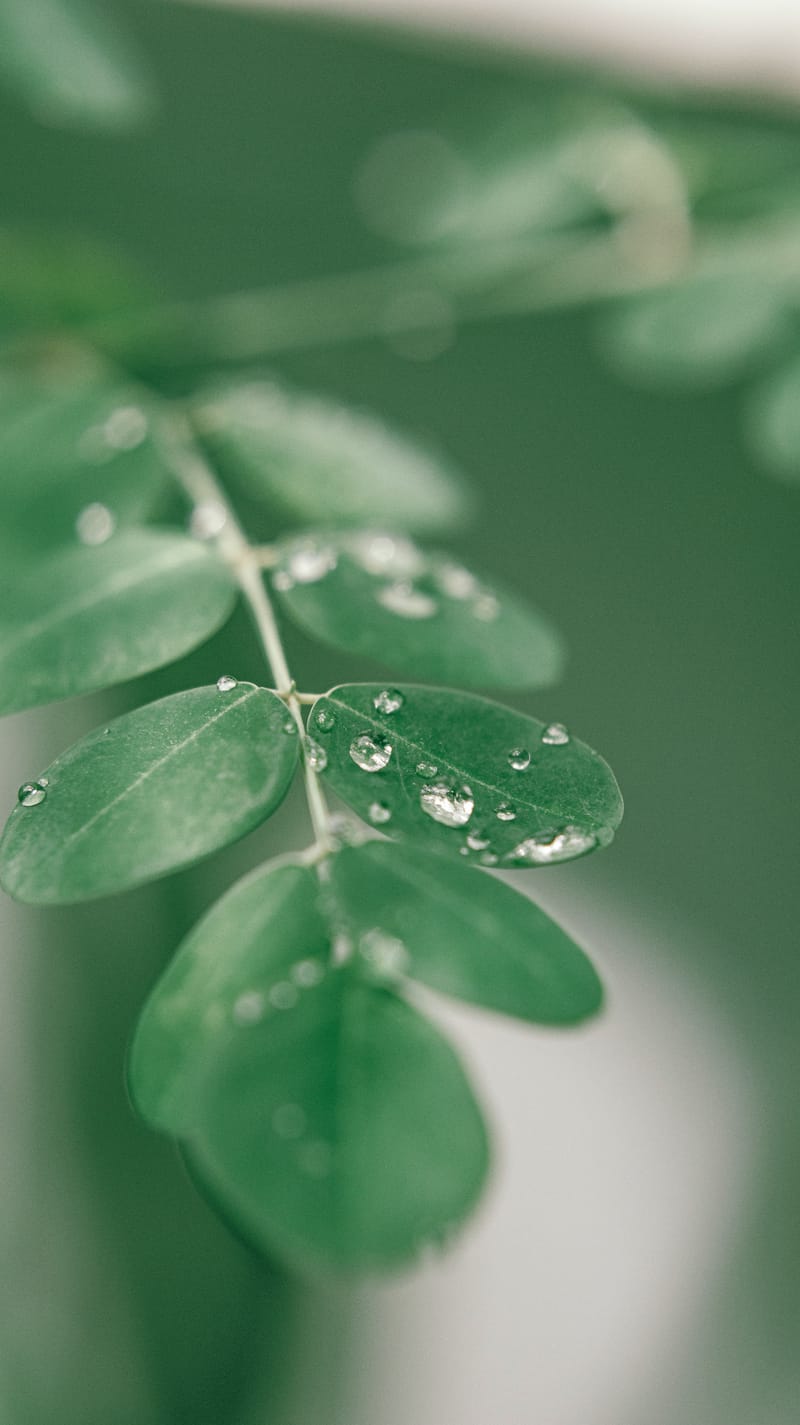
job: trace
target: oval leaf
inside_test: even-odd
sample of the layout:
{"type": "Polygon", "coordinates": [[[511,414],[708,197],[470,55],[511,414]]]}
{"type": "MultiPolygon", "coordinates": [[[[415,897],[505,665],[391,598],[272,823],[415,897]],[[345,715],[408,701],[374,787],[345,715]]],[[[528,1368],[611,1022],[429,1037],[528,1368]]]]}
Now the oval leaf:
{"type": "Polygon", "coordinates": [[[760,465],[777,479],[793,484],[800,482],[800,362],[795,361],[770,378],[753,396],[746,417],[746,427],[749,444],[760,465]]]}
{"type": "Polygon", "coordinates": [[[265,500],[290,516],[315,526],[381,523],[416,531],[446,529],[463,522],[472,504],[462,480],[445,460],[386,428],[378,418],[327,399],[293,391],[271,381],[261,380],[240,384],[226,384],[200,394],[196,404],[195,420],[217,462],[257,499],[265,500]]]}
{"type": "Polygon", "coordinates": [[[182,692],[136,710],[89,734],[53,763],[39,783],[47,795],[13,811],[0,842],[0,883],[15,899],[40,904],[72,903],[135,886],[192,862],[237,839],[266,819],[286,795],[298,758],[297,738],[285,732],[286,708],[275,694],[246,682],[222,693],[215,686],[182,692]]]}
{"type": "Polygon", "coordinates": [[[97,546],[76,545],[33,563],[0,592],[0,713],[7,713],[116,684],[175,660],[209,637],[231,613],[236,595],[229,571],[210,551],[188,537],[158,532],[126,531],[97,546]]]}
{"type": "Polygon", "coordinates": [[[205,1081],[226,1051],[230,1026],[244,1027],[282,1011],[271,1003],[270,994],[280,985],[277,1001],[299,995],[300,989],[319,982],[325,976],[330,953],[330,930],[318,901],[318,879],[312,870],[287,860],[266,864],[233,886],[210,910],[186,938],[148,1000],[138,1024],[129,1057],[128,1078],[132,1099],[141,1116],[153,1125],[177,1135],[193,1132],[201,1117],[205,1081]]]}
{"type": "Polygon", "coordinates": [[[151,86],[137,51],[115,22],[93,0],[4,0],[0,10],[0,79],[19,94],[36,117],[55,124],[84,127],[127,128],[150,116],[153,106],[151,86]]]}
{"type": "Polygon", "coordinates": [[[667,384],[675,387],[724,384],[747,372],[792,332],[785,294],[778,284],[740,271],[717,277],[701,277],[647,293],[624,304],[605,321],[603,346],[620,373],[638,384],[667,384]]]}
{"type": "Polygon", "coordinates": [[[487,584],[446,556],[424,552],[405,538],[373,531],[308,537],[283,543],[280,561],[272,582],[288,614],[306,631],[332,647],[378,660],[403,672],[474,687],[533,688],[548,686],[560,677],[564,659],[563,643],[549,620],[514,596],[487,584]]]}
{"type": "Polygon", "coordinates": [[[598,1011],[602,1000],[602,985],[587,956],[537,905],[500,881],[456,864],[383,841],[373,841],[361,846],[345,848],[331,860],[332,886],[343,920],[365,960],[379,973],[405,973],[446,994],[533,1022],[557,1024],[577,1022],[598,1011]]]}
{"type": "Polygon", "coordinates": [[[547,726],[533,718],[471,694],[417,686],[389,690],[378,685],[357,684],[336,688],[315,703],[309,717],[309,733],[324,746],[327,762],[324,774],[337,794],[362,817],[390,835],[426,841],[435,849],[486,865],[514,868],[547,865],[581,856],[609,842],[622,817],[622,798],[611,770],[599,755],[556,725],[547,726]]]}
{"type": "Polygon", "coordinates": [[[473,1206],[485,1181],[489,1158],[485,1127],[458,1057],[431,1024],[394,993],[363,979],[350,963],[329,973],[320,983],[302,991],[290,1010],[238,1030],[218,1071],[205,1085],[203,1125],[191,1143],[191,1158],[207,1188],[255,1245],[301,1266],[329,1263],[344,1268],[373,1269],[401,1263],[448,1235],[473,1206]]]}
{"type": "Polygon", "coordinates": [[[4,470],[2,543],[8,558],[21,564],[52,543],[74,543],[77,534],[94,543],[119,525],[143,522],[163,501],[172,483],[162,446],[160,403],[128,380],[71,351],[66,359],[0,367],[0,461],[4,470]]]}

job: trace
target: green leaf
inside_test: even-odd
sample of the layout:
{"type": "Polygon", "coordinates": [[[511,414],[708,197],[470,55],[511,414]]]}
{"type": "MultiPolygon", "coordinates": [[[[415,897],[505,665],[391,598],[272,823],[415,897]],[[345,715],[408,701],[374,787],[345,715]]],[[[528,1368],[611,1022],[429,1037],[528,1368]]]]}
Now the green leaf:
{"type": "Polygon", "coordinates": [[[746,435],[750,448],[761,466],[777,479],[794,484],[800,482],[800,361],[794,361],[772,376],[752,396],[746,414],[746,435]]]}
{"type": "Polygon", "coordinates": [[[319,884],[315,872],[291,860],[267,863],[236,884],[210,909],[185,940],[151,994],[138,1023],[129,1058],[128,1079],[132,1099],[141,1116],[152,1125],[179,1135],[195,1131],[201,1116],[205,1081],[227,1049],[230,1025],[245,1026],[273,1010],[268,996],[276,984],[289,988],[289,997],[324,977],[330,953],[330,930],[319,900],[319,884]]]}
{"type": "Polygon", "coordinates": [[[130,530],[96,546],[77,545],[33,562],[0,591],[0,713],[7,713],[116,684],[173,661],[206,639],[230,616],[236,592],[227,568],[202,545],[182,535],[130,530]]]}
{"type": "Polygon", "coordinates": [[[308,730],[323,748],[327,760],[324,774],[335,792],[363,818],[391,836],[410,837],[440,851],[485,865],[524,868],[569,860],[608,844],[622,817],[622,799],[613,774],[603,759],[557,724],[550,725],[480,697],[451,690],[413,686],[390,690],[377,685],[357,684],[335,688],[312,706],[308,730]]]}
{"type": "Polygon", "coordinates": [[[0,458],[3,517],[0,545],[9,560],[26,560],[48,543],[73,543],[84,511],[99,504],[108,511],[107,527],[141,522],[159,507],[172,483],[164,447],[164,419],[161,403],[129,380],[99,365],[95,360],[71,348],[34,363],[0,366],[0,458]]]}
{"type": "Polygon", "coordinates": [[[560,637],[545,616],[507,592],[478,578],[446,556],[426,553],[404,538],[370,530],[326,536],[312,535],[284,543],[272,583],[287,613],[306,631],[337,649],[373,658],[402,672],[475,687],[530,688],[547,686],[558,680],[563,664],[563,647],[560,637]]]}
{"type": "Polygon", "coordinates": [[[267,502],[294,519],[317,526],[380,523],[415,531],[446,529],[464,522],[472,503],[462,479],[442,457],[391,431],[376,417],[323,398],[291,390],[272,381],[261,380],[238,384],[222,384],[199,394],[194,417],[216,462],[256,498],[267,502]]]}
{"type": "Polygon", "coordinates": [[[626,302],[604,321],[603,346],[613,363],[624,376],[640,384],[662,384],[695,387],[698,382],[711,386],[732,381],[756,366],[792,333],[785,292],[776,281],[737,271],[717,277],[698,277],[653,291],[626,302]]]}
{"type": "Polygon", "coordinates": [[[404,973],[446,994],[533,1022],[560,1024],[577,1022],[599,1010],[603,989],[590,961],[560,927],[531,901],[498,880],[465,867],[384,841],[375,841],[345,849],[331,859],[331,885],[345,926],[376,973],[404,973]]]}
{"type": "Polygon", "coordinates": [[[220,1199],[241,1230],[261,1249],[305,1268],[326,1264],[349,1269],[376,1269],[408,1262],[433,1242],[445,1240],[475,1204],[485,1180],[489,1154],[484,1125],[463,1070],[453,1050],[428,1021],[392,992],[363,979],[350,963],[329,973],[319,984],[303,991],[291,1012],[272,1014],[264,1023],[240,1028],[216,1075],[206,1081],[203,1126],[190,1145],[191,1158],[212,1196],[220,1199]]]}
{"type": "Polygon", "coordinates": [[[20,225],[3,225],[0,229],[0,330],[1,334],[48,330],[75,326],[153,302],[155,295],[135,265],[114,248],[68,230],[56,230],[20,225]]]}
{"type": "Polygon", "coordinates": [[[267,819],[288,791],[297,762],[297,737],[285,732],[286,708],[273,693],[245,682],[223,692],[216,687],[189,690],[142,707],[89,734],[55,761],[40,780],[33,803],[18,805],[10,816],[0,846],[0,881],[11,896],[33,904],[65,904],[108,894],[141,884],[190,863],[237,839],[267,819]]]}
{"type": "Polygon", "coordinates": [[[138,52],[112,18],[91,0],[4,0],[0,10],[0,80],[22,98],[36,118],[58,125],[110,129],[129,128],[150,117],[154,106],[151,85],[138,52]]]}

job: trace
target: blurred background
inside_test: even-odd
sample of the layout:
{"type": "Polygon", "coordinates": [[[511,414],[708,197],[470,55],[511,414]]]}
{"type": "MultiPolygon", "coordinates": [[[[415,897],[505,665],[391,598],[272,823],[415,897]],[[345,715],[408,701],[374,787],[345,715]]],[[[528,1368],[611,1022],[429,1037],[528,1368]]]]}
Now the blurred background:
{"type": "MultiPolygon", "coordinates": [[[[101,8],[115,56],[89,65],[47,8],[33,50],[53,35],[51,72],[42,75],[19,40],[25,5],[0,0],[0,132],[6,157],[0,224],[0,336],[67,321],[161,390],[180,393],[213,369],[265,366],[300,386],[359,405],[442,449],[468,473],[483,503],[457,552],[521,589],[557,619],[571,651],[564,684],[518,706],[565,722],[609,758],[627,798],[626,823],[608,854],[519,879],[595,956],[609,988],[605,1016],[579,1033],[540,1033],[470,1010],[441,1009],[470,1066],[494,1128],[498,1163],[488,1200],[453,1251],[387,1283],[298,1282],[251,1257],[193,1192],[171,1147],[134,1122],[122,1086],[125,1046],[143,997],[188,925],[244,868],[306,837],[301,802],[208,865],[117,900],[53,912],[1,904],[0,1421],[9,1425],[486,1425],[789,1425],[797,1418],[800,1275],[796,910],[800,455],[800,126],[800,19],[785,5],[600,3],[361,3],[271,7],[109,0],[101,8]]],[[[244,617],[189,659],[122,690],[10,719],[1,728],[4,797],[85,730],[143,700],[233,672],[260,677],[244,617]]],[[[322,687],[374,671],[289,637],[300,686],[322,687]]]]}

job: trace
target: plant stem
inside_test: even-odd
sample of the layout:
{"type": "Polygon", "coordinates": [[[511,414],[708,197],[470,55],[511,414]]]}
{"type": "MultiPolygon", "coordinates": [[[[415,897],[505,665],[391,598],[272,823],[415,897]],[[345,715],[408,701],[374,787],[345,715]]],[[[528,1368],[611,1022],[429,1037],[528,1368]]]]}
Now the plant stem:
{"type": "Polygon", "coordinates": [[[306,797],[317,846],[323,854],[331,849],[330,816],[320,782],[305,753],[305,730],[300,704],[315,701],[313,695],[297,693],[288,665],[272,604],[264,586],[258,551],[251,545],[217,476],[195,444],[189,424],[183,417],[177,416],[173,419],[169,447],[170,462],[174,476],[192,505],[195,514],[204,513],[213,523],[217,548],[234,575],[251,615],[278,694],[286,703],[301,739],[306,797]]]}

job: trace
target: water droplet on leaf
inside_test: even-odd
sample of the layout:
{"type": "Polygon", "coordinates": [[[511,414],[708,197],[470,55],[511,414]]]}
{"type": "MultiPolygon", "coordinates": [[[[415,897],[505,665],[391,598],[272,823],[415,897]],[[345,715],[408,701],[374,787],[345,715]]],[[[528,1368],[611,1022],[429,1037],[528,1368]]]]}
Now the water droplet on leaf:
{"type": "Polygon", "coordinates": [[[217,537],[222,531],[227,521],[227,515],[224,507],[220,502],[212,501],[204,501],[195,506],[190,516],[189,525],[190,534],[196,539],[207,541],[217,537]]]}
{"type": "Polygon", "coordinates": [[[293,583],[306,584],[319,582],[336,568],[337,556],[332,547],[308,541],[295,546],[290,552],[288,557],[287,572],[293,583]]]}
{"type": "Polygon", "coordinates": [[[234,690],[238,685],[238,680],[230,675],[222,675],[217,681],[216,685],[218,692],[228,692],[234,690]]]}
{"type": "Polygon", "coordinates": [[[325,974],[325,966],[320,960],[312,959],[306,959],[296,963],[292,968],[290,974],[294,983],[302,988],[312,988],[321,982],[325,974]]]}
{"type": "Polygon", "coordinates": [[[438,772],[438,766],[430,762],[420,761],[416,767],[416,775],[427,780],[436,776],[438,772]]]}
{"type": "Polygon", "coordinates": [[[542,743],[549,745],[563,745],[569,742],[570,735],[566,727],[560,723],[552,723],[547,726],[542,734],[541,739],[542,743]]]}
{"type": "Polygon", "coordinates": [[[408,953],[405,946],[401,940],[387,934],[381,929],[377,927],[366,932],[360,937],[359,948],[361,954],[379,975],[389,978],[395,978],[403,973],[408,963],[408,953]]]}
{"type": "Polygon", "coordinates": [[[265,1007],[263,995],[257,991],[246,991],[237,998],[233,1007],[233,1018],[237,1024],[244,1025],[257,1023],[263,1016],[265,1007]]]}
{"type": "Polygon", "coordinates": [[[484,594],[477,598],[472,607],[473,616],[481,621],[486,622],[492,621],[498,617],[500,610],[500,604],[495,596],[488,594],[484,594]]]}
{"type": "Polygon", "coordinates": [[[515,807],[509,802],[501,802],[495,810],[495,814],[498,820],[505,822],[511,821],[515,819],[517,814],[515,807]]]}
{"type": "Polygon", "coordinates": [[[429,595],[415,588],[408,582],[395,582],[380,589],[377,594],[378,602],[389,611],[405,618],[420,620],[429,618],[436,614],[438,607],[436,600],[429,595]]]}
{"type": "Polygon", "coordinates": [[[306,764],[315,772],[322,772],[327,768],[328,759],[327,754],[324,748],[310,737],[304,738],[304,751],[306,764]]]}
{"type": "Polygon", "coordinates": [[[414,577],[424,571],[425,561],[423,554],[414,543],[406,538],[381,533],[367,533],[356,537],[351,546],[354,559],[367,572],[377,576],[393,576],[398,579],[414,577]]]}
{"type": "Polygon", "coordinates": [[[513,864],[536,865],[549,864],[574,858],[594,848],[598,842],[597,836],[576,826],[568,826],[559,831],[552,831],[541,833],[536,837],[528,838],[515,847],[505,860],[513,864]]]}
{"type": "Polygon", "coordinates": [[[474,830],[469,832],[466,838],[466,847],[472,851],[482,851],[488,848],[490,844],[490,837],[483,832],[474,830]]]}
{"type": "Polygon", "coordinates": [[[420,793],[420,806],[425,813],[440,824],[450,827],[460,827],[467,824],[474,810],[474,802],[471,790],[466,785],[459,789],[443,782],[424,786],[420,793]]]}
{"type": "Polygon", "coordinates": [[[281,1010],[287,1010],[292,1008],[296,1005],[298,998],[298,989],[288,981],[280,981],[273,985],[269,992],[269,1001],[274,1008],[281,1010]]]}
{"type": "Polygon", "coordinates": [[[389,762],[392,752],[392,744],[382,738],[374,738],[366,734],[362,734],[355,738],[351,744],[349,750],[350,757],[361,770],[371,773],[379,772],[385,768],[389,762]]]}
{"type": "Polygon", "coordinates": [[[336,717],[332,710],[327,706],[323,706],[316,712],[314,722],[315,730],[324,733],[330,732],[336,724],[336,717]]]}
{"type": "Polygon", "coordinates": [[[78,539],[85,545],[94,546],[103,544],[112,536],[116,523],[115,517],[111,510],[101,503],[91,503],[82,510],[77,517],[75,524],[75,528],[78,539]]]}
{"type": "Polygon", "coordinates": [[[383,689],[372,699],[375,710],[385,715],[390,715],[398,711],[403,705],[405,700],[403,694],[395,689],[383,689]]]}
{"type": "Polygon", "coordinates": [[[479,590],[478,582],[473,574],[466,569],[454,563],[445,561],[434,566],[433,574],[437,585],[444,594],[456,600],[466,600],[477,595],[479,590]]]}
{"type": "Polygon", "coordinates": [[[516,771],[522,771],[529,767],[531,760],[531,756],[530,752],[523,748],[515,747],[509,752],[507,759],[510,767],[516,771]]]}
{"type": "Polygon", "coordinates": [[[47,795],[46,787],[40,782],[29,782],[24,784],[19,788],[18,795],[18,800],[20,805],[27,808],[38,805],[44,801],[47,795]]]}
{"type": "Polygon", "coordinates": [[[371,804],[368,810],[368,814],[371,822],[376,825],[381,825],[386,823],[391,820],[392,813],[390,807],[384,802],[375,801],[371,804]]]}

